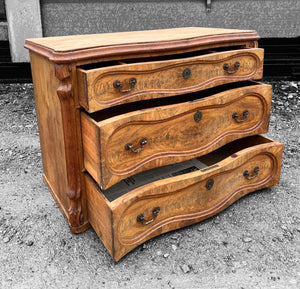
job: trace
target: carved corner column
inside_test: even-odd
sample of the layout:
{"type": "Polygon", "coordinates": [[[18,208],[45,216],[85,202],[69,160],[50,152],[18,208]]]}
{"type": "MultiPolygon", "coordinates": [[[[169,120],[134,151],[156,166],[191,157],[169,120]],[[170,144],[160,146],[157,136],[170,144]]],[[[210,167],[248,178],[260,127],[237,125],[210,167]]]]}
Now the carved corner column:
{"type": "Polygon", "coordinates": [[[70,201],[70,205],[68,211],[68,219],[71,231],[75,233],[80,233],[89,227],[89,224],[87,220],[87,216],[83,216],[85,212],[82,211],[81,180],[80,163],[79,159],[78,140],[76,125],[76,110],[74,98],[72,93],[71,66],[64,64],[55,64],[55,76],[60,82],[57,92],[61,105],[61,112],[64,134],[65,159],[66,163],[67,179],[68,186],[67,195],[70,201]]]}

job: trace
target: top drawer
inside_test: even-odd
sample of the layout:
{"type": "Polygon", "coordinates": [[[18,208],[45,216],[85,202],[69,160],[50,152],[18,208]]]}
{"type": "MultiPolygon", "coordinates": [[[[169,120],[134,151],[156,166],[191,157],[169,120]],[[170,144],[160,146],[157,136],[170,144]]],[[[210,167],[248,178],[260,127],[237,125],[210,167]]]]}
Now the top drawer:
{"type": "Polygon", "coordinates": [[[213,51],[203,51],[155,58],[151,58],[150,61],[134,59],[117,62],[102,63],[96,64],[103,67],[93,68],[89,65],[77,69],[77,75],[79,99],[80,103],[88,112],[92,112],[124,103],[167,96],[182,94],[196,91],[227,83],[244,80],[257,79],[262,78],[263,66],[263,49],[253,48],[251,49],[242,49],[219,52],[213,51]]]}

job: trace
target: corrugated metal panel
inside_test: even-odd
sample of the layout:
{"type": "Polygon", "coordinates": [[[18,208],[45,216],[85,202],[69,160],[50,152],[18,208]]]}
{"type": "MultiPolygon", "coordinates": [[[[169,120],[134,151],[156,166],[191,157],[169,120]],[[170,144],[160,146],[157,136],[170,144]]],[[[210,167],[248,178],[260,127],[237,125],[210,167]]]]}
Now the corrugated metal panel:
{"type": "Polygon", "coordinates": [[[41,6],[44,36],[83,34],[93,33],[126,31],[194,26],[207,27],[250,29],[258,31],[259,35],[264,38],[273,37],[295,37],[300,36],[300,0],[212,0],[212,8],[210,14],[206,10],[206,0],[182,1],[176,1],[166,0],[162,1],[154,0],[139,1],[117,0],[108,1],[82,0],[41,0],[41,6]]]}

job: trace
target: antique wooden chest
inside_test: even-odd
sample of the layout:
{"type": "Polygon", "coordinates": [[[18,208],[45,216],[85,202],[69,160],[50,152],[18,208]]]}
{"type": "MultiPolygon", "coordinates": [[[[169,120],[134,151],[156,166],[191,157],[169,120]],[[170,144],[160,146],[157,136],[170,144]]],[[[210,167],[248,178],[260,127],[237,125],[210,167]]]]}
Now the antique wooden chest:
{"type": "Polygon", "coordinates": [[[138,245],[159,234],[198,222],[219,212],[247,193],[277,184],[279,180],[283,145],[259,134],[268,132],[272,90],[271,86],[253,81],[262,78],[263,68],[263,50],[257,47],[258,34],[253,31],[204,28],[179,28],[164,30],[28,39],[25,45],[30,51],[30,55],[40,137],[45,182],[69,223],[72,232],[79,233],[92,226],[114,260],[118,260],[138,245]]]}

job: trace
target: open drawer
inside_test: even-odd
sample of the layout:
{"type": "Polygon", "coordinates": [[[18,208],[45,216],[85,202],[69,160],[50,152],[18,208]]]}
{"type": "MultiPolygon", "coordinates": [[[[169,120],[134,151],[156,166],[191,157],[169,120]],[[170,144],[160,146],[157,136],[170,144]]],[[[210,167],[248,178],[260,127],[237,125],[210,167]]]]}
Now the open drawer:
{"type": "Polygon", "coordinates": [[[84,165],[86,169],[103,190],[123,179],[139,172],[166,165],[180,162],[203,155],[233,140],[251,135],[266,133],[268,129],[271,99],[271,86],[255,82],[243,82],[225,85],[188,95],[169,98],[160,99],[158,103],[154,100],[135,103],[112,108],[88,115],[84,112],[81,112],[82,134],[84,157],[84,165]]]}
{"type": "Polygon", "coordinates": [[[253,136],[234,141],[205,156],[182,163],[141,173],[120,182],[106,191],[100,189],[88,174],[85,175],[89,221],[113,258],[116,261],[137,246],[149,239],[162,233],[195,223],[207,218],[221,211],[241,197],[250,192],[277,184],[279,180],[283,145],[262,136],[253,136]]]}
{"type": "Polygon", "coordinates": [[[116,62],[100,63],[91,65],[87,65],[77,68],[77,74],[78,92],[80,104],[90,113],[99,110],[124,103],[167,96],[182,94],[206,89],[214,86],[232,82],[262,78],[263,64],[263,56],[264,50],[259,48],[241,49],[227,47],[216,51],[206,50],[167,56],[145,59],[129,59],[116,62]]]}

